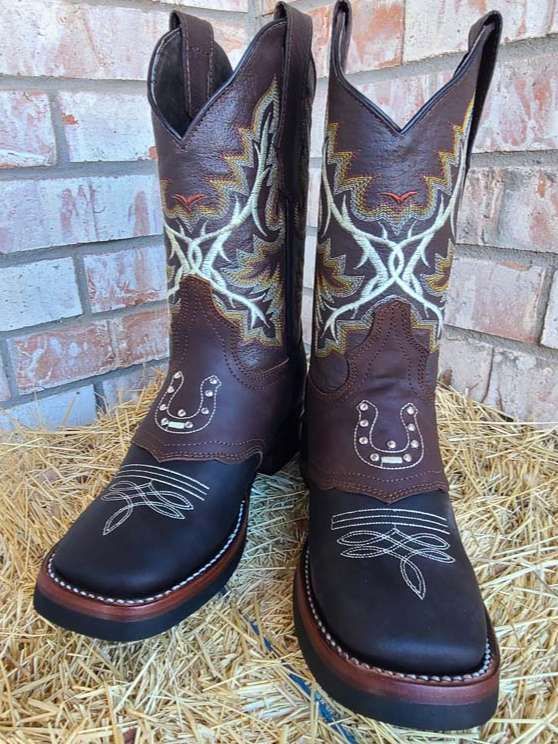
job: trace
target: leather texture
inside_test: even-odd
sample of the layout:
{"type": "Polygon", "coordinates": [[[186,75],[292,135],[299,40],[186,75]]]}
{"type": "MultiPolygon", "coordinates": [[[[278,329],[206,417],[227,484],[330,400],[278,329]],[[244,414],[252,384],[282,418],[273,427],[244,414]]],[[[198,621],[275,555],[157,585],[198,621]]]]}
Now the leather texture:
{"type": "Polygon", "coordinates": [[[234,73],[208,22],[175,11],[171,16],[170,30],[157,44],[150,67],[148,87],[157,147],[169,268],[169,299],[171,307],[171,353],[168,375],[116,476],[61,540],[53,555],[54,572],[73,586],[117,598],[142,597],[164,589],[203,569],[233,535],[258,469],[270,473],[297,451],[306,367],[300,327],[300,282],[305,220],[309,114],[315,86],[309,17],[280,3],[274,20],[258,32],[234,73]]]}
{"type": "Polygon", "coordinates": [[[312,356],[307,395],[305,470],[309,480],[319,487],[356,491],[389,502],[420,492],[447,488],[437,440],[434,398],[438,362],[437,353],[454,248],[457,212],[487,80],[493,69],[487,55],[499,33],[499,16],[491,13],[475,27],[468,51],[451,80],[401,129],[350,84],[341,69],[349,37],[350,18],[347,3],[338,3],[334,19],[316,270],[312,356]]]}
{"type": "Polygon", "coordinates": [[[316,272],[313,339],[304,421],[302,467],[310,492],[309,553],[311,587],[322,622],[343,652],[386,669],[414,674],[459,675],[480,668],[486,651],[487,625],[481,596],[454,519],[438,443],[435,402],[438,351],[455,237],[455,222],[474,137],[492,73],[501,27],[501,16],[492,12],[479,21],[470,32],[469,48],[451,80],[402,128],[349,84],[343,71],[350,38],[351,6],[343,0],[334,9],[316,272]]]}

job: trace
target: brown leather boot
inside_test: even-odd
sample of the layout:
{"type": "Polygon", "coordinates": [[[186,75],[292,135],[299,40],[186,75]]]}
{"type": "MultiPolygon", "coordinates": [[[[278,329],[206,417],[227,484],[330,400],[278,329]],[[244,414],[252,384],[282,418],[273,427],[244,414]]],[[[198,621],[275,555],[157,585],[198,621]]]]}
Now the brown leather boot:
{"type": "Polygon", "coordinates": [[[171,29],[156,46],[150,69],[148,87],[158,152],[170,276],[171,350],[169,374],[149,413],[134,436],[130,450],[115,477],[44,560],[35,592],[35,607],[44,617],[66,628],[95,637],[124,641],[143,638],[163,631],[186,617],[223,587],[239,561],[245,540],[249,493],[257,472],[274,473],[297,452],[305,370],[300,313],[307,184],[308,137],[315,76],[311,55],[311,21],[308,17],[280,2],[273,21],[259,31],[234,73],[208,22],[178,13],[171,14],[171,29]]]}
{"type": "Polygon", "coordinates": [[[454,519],[438,443],[434,399],[440,334],[455,237],[455,220],[470,155],[494,65],[501,26],[501,16],[491,12],[471,28],[468,51],[450,80],[402,129],[350,84],[343,72],[350,36],[350,5],[342,0],[334,10],[327,127],[324,155],[316,279],[313,347],[306,401],[303,470],[310,489],[309,539],[296,575],[295,608],[297,634],[309,666],[324,689],[350,709],[387,722],[424,729],[459,729],[481,724],[492,715],[497,701],[499,661],[496,641],[454,519]]]}

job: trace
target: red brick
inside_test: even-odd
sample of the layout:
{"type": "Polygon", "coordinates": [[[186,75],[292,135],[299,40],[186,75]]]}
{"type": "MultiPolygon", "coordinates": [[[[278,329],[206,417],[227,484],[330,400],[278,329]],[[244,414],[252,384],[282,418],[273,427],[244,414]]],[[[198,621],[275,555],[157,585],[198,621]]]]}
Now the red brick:
{"type": "MultiPolygon", "coordinates": [[[[79,77],[101,79],[145,79],[151,51],[156,41],[168,28],[168,14],[155,10],[149,12],[140,8],[65,3],[55,0],[46,3],[41,0],[20,0],[5,5],[2,15],[3,37],[3,53],[0,59],[0,74],[26,76],[79,77]]],[[[246,43],[246,24],[238,19],[218,19],[214,24],[217,39],[229,53],[233,62],[237,62],[246,43]]]]}
{"type": "Polygon", "coordinates": [[[308,207],[308,224],[314,227],[318,224],[319,205],[320,195],[321,173],[321,168],[317,166],[310,167],[309,176],[308,207]]]}
{"type": "Polygon", "coordinates": [[[35,91],[0,91],[0,168],[40,166],[51,165],[56,162],[56,143],[51,118],[49,99],[46,94],[35,91]]]}
{"type": "Polygon", "coordinates": [[[475,145],[475,150],[484,151],[548,150],[558,148],[558,128],[556,122],[556,112],[558,108],[558,58],[556,54],[545,54],[520,60],[515,58],[512,62],[498,64],[487,100],[482,122],[475,145]]]}
{"type": "Polygon", "coordinates": [[[558,242],[556,228],[556,217],[558,213],[558,169],[543,169],[517,168],[508,171],[500,215],[500,225],[495,245],[533,251],[541,251],[558,253],[558,242]]]}
{"type": "Polygon", "coordinates": [[[466,50],[469,27],[489,9],[501,10],[504,17],[503,42],[544,36],[548,30],[549,9],[552,5],[552,0],[525,0],[521,2],[510,2],[510,0],[495,0],[488,4],[483,0],[447,0],[437,3],[435,8],[425,6],[424,0],[407,0],[406,7],[404,57],[406,61],[426,58],[446,53],[466,50]]]}
{"type": "Polygon", "coordinates": [[[347,62],[347,72],[351,73],[359,71],[389,67],[401,64],[402,60],[404,25],[404,0],[355,0],[352,5],[353,9],[353,20],[352,37],[347,62]]]}
{"type": "Polygon", "coordinates": [[[169,316],[166,309],[145,310],[125,315],[111,321],[112,331],[115,346],[121,366],[128,366],[166,357],[168,353],[169,316]]]}
{"type": "Polygon", "coordinates": [[[164,248],[160,243],[106,254],[85,256],[84,261],[89,300],[93,312],[100,312],[118,308],[132,306],[147,302],[164,299],[166,295],[166,261],[164,248]]]}
{"type": "Polygon", "coordinates": [[[1,358],[0,360],[0,401],[7,401],[10,397],[10,391],[8,381],[1,358]]]}
{"type": "Polygon", "coordinates": [[[84,426],[96,420],[96,407],[95,392],[92,384],[82,387],[57,393],[8,408],[4,409],[0,415],[0,431],[9,431],[19,426],[23,426],[35,428],[39,427],[51,430],[66,427],[84,426]]]}
{"type": "MultiPolygon", "coordinates": [[[[188,8],[198,8],[202,10],[206,9],[228,11],[245,12],[249,10],[248,0],[151,0],[154,2],[159,2],[168,3],[177,6],[184,6],[188,8]]],[[[272,7],[275,6],[273,2],[272,7]]]]}
{"type": "Polygon", "coordinates": [[[544,424],[558,424],[558,378],[555,364],[528,353],[504,350],[495,350],[489,388],[485,402],[518,420],[544,424]]]}
{"type": "Polygon", "coordinates": [[[302,322],[304,343],[309,347],[312,341],[312,332],[313,316],[312,312],[313,308],[313,291],[305,288],[303,292],[302,303],[302,322]]]}
{"type": "Polygon", "coordinates": [[[80,315],[82,311],[73,260],[69,258],[56,259],[4,267],[0,284],[0,331],[8,331],[47,322],[80,315]]]}
{"type": "Polygon", "coordinates": [[[311,157],[321,158],[322,152],[324,133],[324,128],[326,111],[327,91],[327,83],[325,80],[318,81],[318,83],[313,104],[312,117],[311,144],[311,157]]]}
{"type": "Polygon", "coordinates": [[[38,332],[9,340],[9,345],[15,372],[17,388],[22,393],[29,393],[104,373],[118,366],[118,361],[111,338],[107,322],[97,321],[88,324],[72,325],[62,325],[56,329],[38,332]]]}
{"type": "Polygon", "coordinates": [[[156,175],[137,175],[119,176],[21,180],[5,181],[2,185],[2,204],[0,210],[0,254],[53,246],[93,242],[157,234],[161,232],[160,202],[156,175]]]}
{"type": "Polygon", "coordinates": [[[538,335],[539,319],[543,310],[543,291],[546,274],[544,268],[508,261],[484,260],[465,257],[458,257],[453,267],[446,312],[446,323],[466,329],[479,331],[511,339],[528,342],[536,342],[538,335]]]}
{"type": "Polygon", "coordinates": [[[150,384],[158,375],[162,375],[166,370],[167,364],[157,364],[147,367],[134,368],[125,371],[121,374],[102,381],[103,398],[106,405],[110,408],[115,406],[122,402],[136,399],[143,388],[150,384]]]}
{"type": "Polygon", "coordinates": [[[329,44],[331,29],[332,5],[325,5],[309,10],[308,13],[312,18],[313,28],[313,35],[312,50],[316,67],[316,72],[318,77],[322,77],[328,75],[329,65],[329,44]]]}
{"type": "Polygon", "coordinates": [[[304,271],[303,286],[312,289],[314,285],[316,252],[317,242],[316,236],[312,234],[307,236],[305,244],[304,271]]]}
{"type": "Polygon", "coordinates": [[[462,243],[495,245],[497,241],[498,220],[505,189],[505,171],[497,168],[492,169],[476,168],[470,171],[467,177],[463,198],[459,214],[457,230],[457,239],[462,243]]]}
{"type": "Polygon", "coordinates": [[[422,106],[452,75],[448,72],[439,72],[441,73],[417,75],[389,80],[380,80],[358,86],[363,93],[382,109],[400,126],[404,126],[422,106]]]}
{"type": "Polygon", "coordinates": [[[558,349],[558,270],[554,274],[547,308],[544,321],[544,327],[541,342],[545,346],[558,349]]]}
{"type": "MultiPolygon", "coordinates": [[[[353,31],[346,69],[348,73],[393,66],[401,64],[404,26],[404,12],[402,0],[353,0],[353,31]]],[[[318,77],[328,74],[329,54],[329,42],[331,34],[331,21],[333,4],[307,10],[313,21],[313,50],[318,77]]]]}
{"type": "Polygon", "coordinates": [[[152,159],[154,141],[148,103],[145,94],[84,91],[59,92],[57,99],[61,115],[61,123],[67,145],[69,158],[73,161],[120,161],[152,159]]]}
{"type": "Polygon", "coordinates": [[[493,352],[493,347],[488,344],[469,339],[456,337],[451,331],[446,331],[442,339],[440,350],[439,372],[441,380],[468,397],[480,402],[484,400],[487,392],[490,374],[493,352]]]}

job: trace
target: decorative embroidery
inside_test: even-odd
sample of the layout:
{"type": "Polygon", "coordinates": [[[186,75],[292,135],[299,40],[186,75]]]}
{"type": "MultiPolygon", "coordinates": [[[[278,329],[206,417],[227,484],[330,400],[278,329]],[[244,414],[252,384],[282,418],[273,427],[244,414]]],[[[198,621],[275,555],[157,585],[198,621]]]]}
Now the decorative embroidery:
{"type": "Polygon", "coordinates": [[[208,486],[195,479],[172,470],[160,467],[140,464],[127,464],[122,466],[119,472],[101,497],[103,501],[125,502],[106,522],[103,528],[103,535],[108,535],[124,523],[138,507],[145,506],[163,516],[175,519],[185,519],[183,511],[192,511],[194,507],[188,496],[203,501],[209,490],[208,486]]]}
{"type": "Polygon", "coordinates": [[[173,374],[170,383],[163,393],[157,405],[155,413],[155,420],[158,427],[168,432],[182,434],[191,434],[201,431],[209,425],[215,413],[217,404],[217,393],[221,385],[220,379],[215,375],[211,375],[203,379],[200,385],[199,402],[197,410],[189,416],[184,409],[178,409],[175,413],[172,409],[173,401],[180,391],[184,383],[184,374],[179,370],[173,374]]]}
{"type": "Polygon", "coordinates": [[[450,535],[446,519],[432,513],[409,509],[387,508],[373,508],[346,512],[334,515],[331,520],[331,530],[350,530],[336,540],[338,544],[343,547],[342,556],[355,559],[374,558],[390,556],[398,560],[402,578],[407,586],[422,600],[426,594],[426,583],[422,572],[415,563],[420,558],[446,564],[454,563],[455,559],[446,552],[450,549],[450,543],[440,535],[450,535]],[[412,534],[408,534],[409,527],[417,530],[412,534]],[[384,527],[392,527],[388,531],[384,527]],[[369,527],[374,529],[362,529],[369,527]]]}
{"type": "Polygon", "coordinates": [[[424,443],[417,419],[418,411],[412,403],[408,403],[401,407],[400,418],[405,436],[405,444],[399,449],[395,440],[388,440],[385,444],[385,448],[378,447],[373,441],[374,429],[378,419],[379,413],[376,405],[367,400],[363,400],[356,407],[358,418],[354,431],[354,448],[357,455],[364,463],[372,467],[389,470],[400,470],[414,467],[422,461],[424,454],[424,443]]]}
{"type": "Polygon", "coordinates": [[[238,324],[244,341],[257,340],[267,345],[277,346],[282,343],[284,331],[284,302],[282,277],[284,257],[285,219],[278,197],[279,168],[274,140],[279,121],[279,92],[275,79],[255,107],[250,128],[237,128],[241,146],[240,152],[222,155],[229,171],[228,176],[208,179],[214,199],[199,193],[192,195],[170,194],[172,184],[163,181],[162,195],[166,234],[170,248],[169,257],[175,271],[170,279],[169,300],[175,300],[182,280],[187,276],[196,276],[208,282],[217,308],[228,319],[238,324]],[[259,217],[263,210],[263,222],[259,217]]]}
{"type": "MultiPolygon", "coordinates": [[[[345,352],[348,334],[369,328],[374,310],[378,303],[393,298],[405,299],[411,305],[414,324],[428,331],[431,349],[436,349],[442,328],[444,302],[451,263],[451,253],[455,232],[455,218],[466,170],[466,149],[473,104],[471,100],[462,125],[453,127],[453,148],[439,153],[442,176],[423,176],[428,192],[424,204],[416,204],[410,199],[418,193],[412,190],[402,194],[382,192],[390,201],[370,209],[366,204],[366,193],[375,177],[349,175],[354,153],[335,149],[339,126],[336,122],[329,125],[325,143],[322,183],[322,211],[319,234],[319,252],[338,267],[336,286],[345,290],[354,282],[353,292],[333,291],[328,283],[321,282],[316,289],[316,301],[319,312],[316,316],[315,353],[324,357],[332,351],[345,352]],[[361,251],[359,257],[350,266],[346,254],[332,255],[328,228],[333,223],[352,239],[361,251]],[[450,235],[447,251],[440,256],[431,245],[437,236],[447,227],[450,235]],[[426,268],[434,263],[434,274],[427,275],[426,268]],[[358,221],[371,226],[359,226],[358,221]]],[[[321,267],[319,257],[317,275],[327,274],[331,267],[321,267]]]]}

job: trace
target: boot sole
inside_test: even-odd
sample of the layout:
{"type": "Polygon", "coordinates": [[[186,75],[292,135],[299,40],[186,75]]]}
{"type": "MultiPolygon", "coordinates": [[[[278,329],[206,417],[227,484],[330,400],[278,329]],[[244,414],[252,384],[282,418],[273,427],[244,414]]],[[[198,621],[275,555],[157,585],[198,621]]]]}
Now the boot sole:
{"type": "Polygon", "coordinates": [[[307,664],[320,686],[334,699],[352,711],[377,720],[399,726],[429,731],[462,730],[481,725],[490,719],[497,706],[500,662],[497,643],[490,621],[486,656],[482,667],[477,672],[451,676],[421,675],[420,671],[413,675],[382,669],[362,662],[346,651],[335,641],[318,615],[317,604],[312,597],[306,547],[295,574],[294,601],[295,628],[302,652],[307,664]]]}

